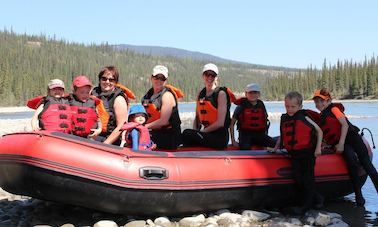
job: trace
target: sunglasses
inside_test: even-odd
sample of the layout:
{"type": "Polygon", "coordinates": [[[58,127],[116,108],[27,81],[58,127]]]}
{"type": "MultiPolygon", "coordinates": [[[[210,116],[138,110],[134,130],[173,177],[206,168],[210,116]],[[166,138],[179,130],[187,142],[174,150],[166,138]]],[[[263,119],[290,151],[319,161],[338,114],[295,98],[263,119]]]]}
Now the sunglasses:
{"type": "Polygon", "coordinates": [[[213,78],[217,77],[217,74],[216,74],[212,72],[206,72],[203,74],[207,77],[211,77],[213,78]]]}
{"type": "Polygon", "coordinates": [[[107,81],[112,82],[112,83],[116,81],[114,78],[101,77],[101,81],[106,82],[107,81]]]}
{"type": "Polygon", "coordinates": [[[163,76],[153,76],[151,77],[155,80],[166,81],[166,78],[163,76]]]}

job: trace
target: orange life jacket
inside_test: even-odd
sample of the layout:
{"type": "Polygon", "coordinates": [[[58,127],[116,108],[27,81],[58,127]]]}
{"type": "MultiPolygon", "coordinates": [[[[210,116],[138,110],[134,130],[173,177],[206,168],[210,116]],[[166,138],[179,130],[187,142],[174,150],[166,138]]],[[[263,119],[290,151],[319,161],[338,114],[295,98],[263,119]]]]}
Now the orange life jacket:
{"type": "MultiPolygon", "coordinates": [[[[44,130],[56,131],[66,133],[70,133],[72,129],[72,120],[71,122],[72,115],[72,111],[69,102],[69,98],[63,98],[57,99],[47,96],[42,98],[42,103],[44,104],[42,112],[38,115],[40,128],[44,130]]],[[[39,103],[37,107],[40,105],[39,103]]]]}
{"type": "Polygon", "coordinates": [[[184,95],[182,91],[181,90],[170,85],[166,85],[162,91],[157,94],[153,96],[153,88],[150,89],[142,99],[142,104],[144,107],[147,113],[148,117],[147,123],[150,123],[160,119],[161,115],[162,97],[165,92],[169,92],[173,94],[175,101],[176,104],[172,111],[172,113],[169,120],[169,125],[165,126],[166,128],[175,127],[180,127],[181,123],[179,116],[177,105],[177,101],[178,99],[183,97],[184,95]]]}
{"type": "Polygon", "coordinates": [[[129,123],[125,123],[121,129],[122,130],[127,130],[127,133],[126,133],[124,138],[122,139],[126,140],[127,147],[132,147],[132,141],[130,137],[130,134],[133,129],[134,129],[138,130],[139,134],[138,145],[138,150],[147,150],[151,151],[152,142],[151,141],[149,132],[148,128],[143,125],[139,124],[135,122],[127,122],[129,123]]]}
{"type": "Polygon", "coordinates": [[[252,103],[246,98],[244,97],[237,100],[236,100],[235,104],[239,105],[241,108],[241,112],[239,116],[238,117],[238,128],[244,130],[248,130],[256,132],[265,132],[267,131],[268,123],[267,125],[268,120],[268,116],[264,103],[260,100],[258,99],[256,105],[252,105],[252,103]]]}
{"type": "MultiPolygon", "coordinates": [[[[340,111],[344,113],[345,108],[344,107],[341,103],[331,103],[328,107],[321,112],[319,125],[323,132],[323,140],[329,145],[336,145],[339,141],[341,134],[341,129],[342,125],[341,124],[334,114],[333,114],[331,110],[333,107],[337,107],[340,111]]],[[[349,125],[349,121],[347,120],[347,121],[349,125]]]]}
{"type": "Polygon", "coordinates": [[[227,109],[226,118],[224,124],[224,128],[228,128],[230,124],[230,113],[231,101],[235,101],[236,99],[234,95],[230,89],[225,87],[217,87],[210,96],[206,96],[206,88],[203,88],[200,92],[198,96],[196,107],[196,114],[199,119],[200,122],[205,128],[212,124],[217,120],[218,114],[218,96],[220,91],[224,91],[226,93],[227,101],[227,109]]]}
{"type": "Polygon", "coordinates": [[[300,110],[292,116],[286,115],[288,114],[283,114],[281,117],[280,132],[281,130],[281,142],[284,148],[290,151],[294,151],[311,149],[315,148],[316,141],[315,130],[314,126],[305,119],[306,114],[306,110],[300,110]]]}

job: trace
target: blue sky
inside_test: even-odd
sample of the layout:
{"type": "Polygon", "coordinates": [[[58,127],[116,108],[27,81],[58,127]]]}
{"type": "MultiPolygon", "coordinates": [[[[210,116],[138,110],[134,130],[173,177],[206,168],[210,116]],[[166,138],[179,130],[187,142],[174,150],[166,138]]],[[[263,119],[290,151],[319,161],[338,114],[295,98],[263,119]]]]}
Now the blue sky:
{"type": "Polygon", "coordinates": [[[141,0],[132,1],[110,0],[103,1],[91,0],[63,0],[59,1],[47,0],[1,0],[0,26],[19,33],[53,35],[68,41],[84,43],[100,43],[162,46],[179,48],[211,54],[224,58],[258,64],[291,67],[306,67],[311,64],[320,68],[325,58],[333,64],[339,59],[351,59],[358,61],[378,55],[378,28],[377,17],[378,1],[357,1],[323,0],[312,1],[300,0],[263,0],[259,1],[247,0],[192,0],[188,1],[166,0],[155,1],[141,0]]]}

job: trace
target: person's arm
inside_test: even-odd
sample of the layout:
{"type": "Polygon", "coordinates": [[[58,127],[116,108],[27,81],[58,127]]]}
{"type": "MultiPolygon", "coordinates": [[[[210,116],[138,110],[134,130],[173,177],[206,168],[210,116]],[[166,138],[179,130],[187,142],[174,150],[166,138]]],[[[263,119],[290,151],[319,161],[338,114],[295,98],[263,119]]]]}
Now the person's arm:
{"type": "Polygon", "coordinates": [[[139,133],[137,129],[133,129],[130,133],[132,142],[132,150],[139,150],[139,133]]]}
{"type": "Polygon", "coordinates": [[[205,128],[200,131],[205,132],[211,132],[216,130],[224,126],[225,121],[227,112],[227,96],[225,92],[224,91],[220,91],[218,97],[218,109],[217,120],[212,124],[205,128]]]}
{"type": "Polygon", "coordinates": [[[34,113],[32,118],[31,121],[31,126],[33,131],[38,131],[42,129],[39,126],[39,121],[38,117],[41,112],[42,112],[44,105],[45,104],[41,104],[34,113]]]}
{"type": "Polygon", "coordinates": [[[319,126],[312,120],[307,116],[305,116],[305,118],[309,123],[313,125],[316,131],[317,135],[317,141],[315,151],[315,157],[319,156],[320,154],[321,156],[321,146],[323,138],[323,133],[319,126]]]}
{"type": "Polygon", "coordinates": [[[88,136],[88,138],[96,138],[102,131],[102,123],[100,118],[98,117],[99,115],[97,108],[96,107],[97,123],[97,128],[93,129],[90,129],[91,133],[88,136]]]}
{"type": "Polygon", "coordinates": [[[146,127],[150,129],[159,129],[165,126],[169,125],[169,120],[171,116],[174,106],[175,108],[176,102],[172,93],[168,92],[165,92],[162,97],[162,104],[160,112],[160,117],[159,119],[148,124],[146,124],[146,127]]]}
{"type": "Polygon", "coordinates": [[[231,120],[231,122],[229,128],[231,140],[233,146],[238,147],[239,145],[237,141],[235,139],[234,127],[237,121],[238,120],[233,117],[231,120]]]}
{"type": "Polygon", "coordinates": [[[119,137],[121,135],[121,131],[120,130],[125,122],[127,121],[128,115],[128,106],[126,100],[123,96],[119,96],[115,99],[114,104],[114,110],[116,121],[116,126],[115,128],[103,143],[107,144],[111,144],[115,142],[119,137]]]}
{"type": "Polygon", "coordinates": [[[197,114],[196,112],[195,118],[193,122],[193,129],[196,130],[200,130],[201,128],[201,124],[197,114]]]}
{"type": "Polygon", "coordinates": [[[277,139],[276,143],[273,149],[273,152],[275,152],[279,149],[280,149],[281,142],[281,138],[280,135],[277,139]]]}
{"type": "Polygon", "coordinates": [[[341,125],[341,131],[340,138],[338,143],[335,147],[337,153],[342,153],[344,150],[345,141],[348,131],[349,126],[346,118],[344,114],[337,108],[332,108],[331,110],[332,112],[336,117],[337,118],[341,125]]]}
{"type": "Polygon", "coordinates": [[[235,124],[239,121],[239,117],[243,110],[241,106],[239,104],[235,109],[233,115],[231,119],[231,121],[229,129],[230,133],[231,141],[233,145],[234,146],[238,147],[239,145],[235,138],[235,131],[234,133],[235,124]]]}

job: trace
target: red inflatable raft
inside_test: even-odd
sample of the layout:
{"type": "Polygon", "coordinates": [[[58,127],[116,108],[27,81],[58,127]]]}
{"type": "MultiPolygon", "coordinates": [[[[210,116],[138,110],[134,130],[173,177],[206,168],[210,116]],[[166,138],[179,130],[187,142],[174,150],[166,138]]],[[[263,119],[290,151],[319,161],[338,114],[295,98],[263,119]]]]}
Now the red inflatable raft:
{"type": "MultiPolygon", "coordinates": [[[[234,150],[214,151],[198,148],[187,148],[173,152],[151,151],[141,151],[135,152],[129,149],[101,143],[66,134],[45,132],[35,133],[30,132],[4,135],[0,140],[0,187],[11,193],[29,196],[40,199],[82,206],[107,212],[140,215],[174,215],[213,211],[226,208],[232,208],[281,207],[289,204],[293,196],[293,181],[291,177],[291,165],[285,153],[272,154],[264,150],[252,150],[248,151],[234,150]]],[[[327,154],[316,158],[316,179],[318,190],[328,198],[344,196],[353,192],[346,166],[342,156],[338,154],[327,154]]],[[[366,180],[366,174],[361,170],[361,179],[366,180]]]]}

